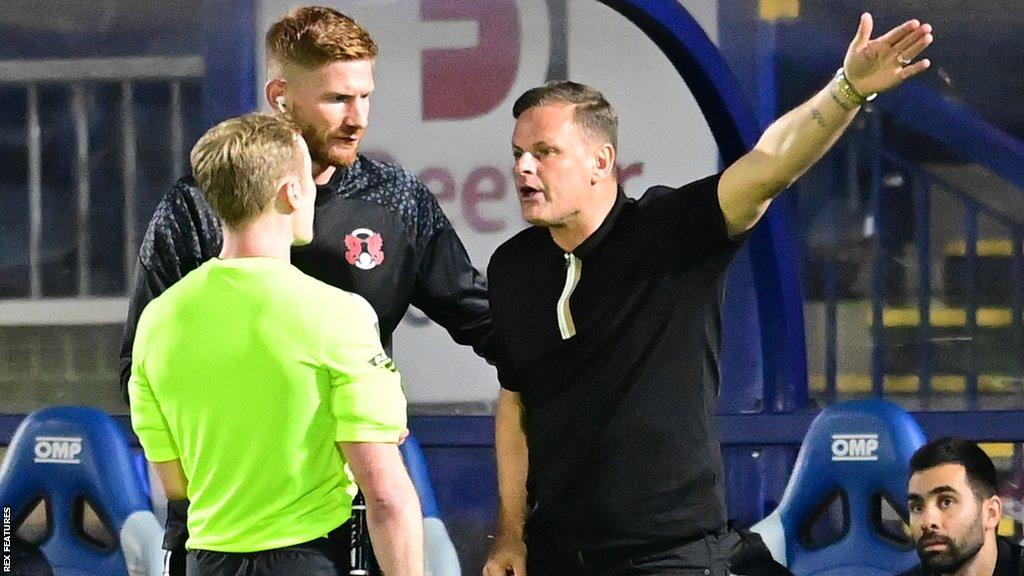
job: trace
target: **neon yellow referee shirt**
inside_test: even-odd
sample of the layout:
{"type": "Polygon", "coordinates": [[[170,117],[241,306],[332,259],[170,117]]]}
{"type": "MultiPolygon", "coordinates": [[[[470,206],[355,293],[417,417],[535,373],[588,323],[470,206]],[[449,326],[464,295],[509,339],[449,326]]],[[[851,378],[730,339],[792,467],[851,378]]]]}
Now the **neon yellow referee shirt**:
{"type": "Polygon", "coordinates": [[[255,257],[207,261],[147,305],[141,317],[134,343],[129,391],[132,423],[150,462],[180,459],[189,484],[188,548],[228,552],[252,552],[289,546],[322,537],[348,519],[355,486],[335,441],[396,443],[406,424],[406,402],[396,369],[383,350],[375,328],[376,315],[365,299],[313,279],[282,260],[255,257]]]}

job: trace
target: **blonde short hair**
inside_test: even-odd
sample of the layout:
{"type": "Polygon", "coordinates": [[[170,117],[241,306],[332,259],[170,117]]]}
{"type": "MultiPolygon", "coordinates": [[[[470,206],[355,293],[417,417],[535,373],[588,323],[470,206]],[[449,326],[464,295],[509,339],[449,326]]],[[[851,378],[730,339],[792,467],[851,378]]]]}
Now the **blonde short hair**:
{"type": "Polygon", "coordinates": [[[214,211],[229,228],[235,229],[252,221],[264,212],[274,196],[276,183],[281,178],[301,166],[296,144],[301,135],[298,127],[286,117],[257,113],[252,113],[221,122],[206,132],[193,147],[190,157],[194,176],[214,211]]]}
{"type": "Polygon", "coordinates": [[[320,6],[300,7],[273,24],[267,33],[265,41],[268,59],[281,64],[289,63],[296,64],[308,69],[316,69],[335,61],[371,60],[377,57],[378,47],[367,31],[349,17],[334,9],[320,6]]]}

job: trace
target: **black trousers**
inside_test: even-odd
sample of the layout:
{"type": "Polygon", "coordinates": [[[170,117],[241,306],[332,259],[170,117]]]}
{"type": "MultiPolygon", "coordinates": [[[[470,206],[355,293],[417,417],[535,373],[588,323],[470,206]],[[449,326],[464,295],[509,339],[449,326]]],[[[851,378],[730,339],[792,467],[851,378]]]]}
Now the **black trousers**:
{"type": "Polygon", "coordinates": [[[188,551],[185,572],[188,576],[269,576],[290,575],[317,576],[348,576],[348,555],[351,526],[347,521],[325,537],[301,544],[278,549],[251,553],[229,553],[200,550],[188,551]]]}
{"type": "MultiPolygon", "coordinates": [[[[163,543],[163,547],[167,552],[165,558],[165,571],[164,576],[187,576],[186,564],[187,552],[185,546],[189,536],[187,526],[187,512],[190,501],[184,500],[169,500],[167,508],[167,518],[163,543]]],[[[370,576],[374,576],[380,574],[373,551],[368,532],[364,528],[359,536],[361,543],[360,551],[370,576]]],[[[348,566],[352,534],[345,533],[339,541],[344,543],[344,566],[348,566]]],[[[346,522],[343,526],[348,530],[351,522],[346,522]]]]}
{"type": "Polygon", "coordinates": [[[579,549],[565,543],[565,534],[554,534],[533,530],[527,534],[527,575],[532,576],[632,576],[636,575],[691,576],[727,576],[731,574],[755,576],[792,576],[791,572],[774,561],[758,535],[730,529],[696,538],[639,546],[579,549]]]}

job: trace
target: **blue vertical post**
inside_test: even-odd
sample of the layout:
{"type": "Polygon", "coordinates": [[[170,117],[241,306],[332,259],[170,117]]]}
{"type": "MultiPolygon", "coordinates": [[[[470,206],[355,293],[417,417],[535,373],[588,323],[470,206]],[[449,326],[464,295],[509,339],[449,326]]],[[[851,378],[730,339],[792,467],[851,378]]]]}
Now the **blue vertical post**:
{"type": "Polygon", "coordinates": [[[930,313],[932,292],[931,283],[930,192],[930,183],[927,177],[921,174],[914,174],[912,184],[914,199],[915,234],[917,246],[918,268],[918,288],[917,295],[920,320],[917,331],[919,394],[927,400],[931,394],[932,355],[930,313]]]}
{"type": "MultiPolygon", "coordinates": [[[[776,33],[777,25],[772,19],[762,18],[758,21],[757,43],[755,52],[757,64],[757,121],[762,132],[778,117],[778,87],[776,69],[778,46],[776,33]]],[[[803,407],[807,401],[809,383],[806,379],[806,365],[804,371],[805,377],[804,382],[790,381],[780,390],[780,380],[766,382],[764,389],[766,411],[772,412],[803,407]]],[[[766,486],[774,478],[767,466],[763,450],[756,459],[758,476],[755,487],[762,518],[769,513],[766,486]]],[[[775,199],[773,209],[782,211],[787,214],[790,221],[796,221],[797,190],[790,190],[775,199]]],[[[794,242],[798,247],[804,248],[803,242],[794,242]]],[[[799,254],[797,260],[803,262],[803,254],[799,254]]],[[[788,470],[793,468],[787,468],[784,476],[788,476],[788,470]]],[[[835,398],[835,390],[830,398],[835,398]]],[[[806,363],[806,345],[804,357],[806,363]]]]}
{"type": "Polygon", "coordinates": [[[1012,266],[1011,270],[1012,294],[1012,308],[1013,318],[1012,323],[1014,336],[1013,341],[1014,348],[1017,352],[1017,363],[1016,368],[1023,384],[1024,382],[1024,228],[1016,224],[1011,230],[1012,234],[1012,266]]]}
{"type": "Polygon", "coordinates": [[[965,326],[967,334],[967,348],[966,361],[967,365],[966,382],[966,390],[969,409],[975,409],[977,404],[978,373],[977,368],[977,314],[976,271],[978,226],[978,206],[973,200],[968,200],[965,205],[965,241],[964,284],[966,312],[965,326]]]}
{"type": "Polygon", "coordinates": [[[777,100],[776,63],[777,39],[775,22],[761,20],[758,25],[756,58],[757,64],[757,108],[756,112],[759,125],[762,131],[768,127],[776,118],[778,106],[777,100]]]}
{"type": "MultiPolygon", "coordinates": [[[[776,39],[774,23],[759,21],[757,30],[755,56],[757,76],[757,100],[755,113],[760,131],[764,131],[775,119],[777,109],[775,63],[776,39]]],[[[783,391],[777,389],[772,383],[766,382],[764,389],[764,406],[766,411],[772,412],[785,403],[778,398],[783,391]]]]}
{"type": "Polygon", "coordinates": [[[870,162],[870,194],[874,233],[874,252],[871,290],[872,300],[872,389],[875,396],[880,397],[884,395],[885,351],[884,301],[885,269],[884,265],[886,257],[884,245],[882,241],[882,229],[884,225],[883,202],[881,181],[882,179],[881,158],[877,151],[882,147],[881,120],[877,111],[869,108],[867,117],[869,140],[872,150],[870,162]]]}
{"type": "Polygon", "coordinates": [[[209,126],[228,118],[256,110],[258,106],[258,94],[256,62],[257,48],[260,44],[261,32],[257,30],[257,12],[258,2],[254,0],[204,0],[202,5],[203,13],[203,54],[206,71],[202,86],[204,126],[209,126]]]}
{"type": "MultiPolygon", "coordinates": [[[[827,234],[828,238],[827,243],[831,250],[825,265],[826,365],[826,387],[827,397],[830,404],[835,402],[838,394],[837,377],[838,354],[837,285],[838,274],[836,260],[840,241],[837,232],[840,228],[840,213],[839,206],[842,200],[842,190],[848,190],[849,184],[840,153],[836,153],[831,157],[832,184],[829,188],[828,217],[829,224],[827,234]]],[[[851,161],[855,146],[847,145],[847,162],[851,161]]]]}
{"type": "MultiPolygon", "coordinates": [[[[755,55],[757,70],[757,101],[756,114],[759,127],[763,131],[776,119],[778,112],[776,59],[777,61],[777,25],[775,21],[761,19],[758,24],[755,55]]],[[[801,406],[806,403],[806,383],[803,389],[796,389],[791,385],[779,390],[775,382],[766,383],[764,393],[766,410],[777,411],[786,407],[801,406]]],[[[794,220],[796,197],[794,190],[788,190],[773,201],[772,210],[786,212],[790,221],[794,220]]]]}
{"type": "MultiPolygon", "coordinates": [[[[826,392],[829,405],[837,401],[838,391],[837,377],[838,373],[838,344],[837,295],[837,266],[834,259],[830,259],[826,265],[825,287],[826,295],[826,392]]],[[[837,242],[829,244],[836,246],[837,242]]],[[[833,214],[836,209],[832,208],[833,214]]]]}

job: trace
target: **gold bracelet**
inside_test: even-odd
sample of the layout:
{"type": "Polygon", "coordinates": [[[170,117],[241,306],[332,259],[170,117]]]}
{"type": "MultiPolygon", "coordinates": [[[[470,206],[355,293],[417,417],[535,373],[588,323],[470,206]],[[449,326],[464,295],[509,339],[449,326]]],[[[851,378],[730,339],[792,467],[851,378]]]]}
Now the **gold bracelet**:
{"type": "Polygon", "coordinates": [[[876,97],[878,93],[874,93],[867,95],[863,95],[854,88],[847,78],[843,66],[837,70],[835,77],[836,81],[836,90],[832,93],[835,100],[838,104],[846,110],[851,110],[862,105],[876,97]]]}

